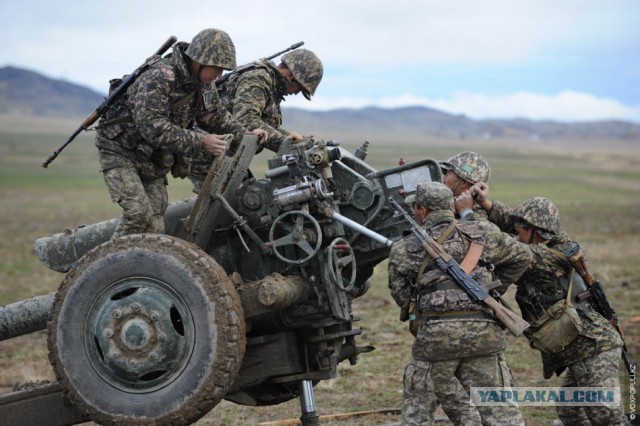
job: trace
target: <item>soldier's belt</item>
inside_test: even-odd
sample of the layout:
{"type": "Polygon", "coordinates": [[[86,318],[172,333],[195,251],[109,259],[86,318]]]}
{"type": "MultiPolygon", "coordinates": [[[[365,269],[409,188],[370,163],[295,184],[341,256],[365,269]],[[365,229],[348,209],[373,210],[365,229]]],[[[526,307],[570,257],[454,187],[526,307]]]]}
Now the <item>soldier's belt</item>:
{"type": "Polygon", "coordinates": [[[439,320],[444,319],[485,319],[494,320],[495,316],[491,313],[486,312],[478,310],[465,310],[463,311],[454,311],[434,313],[432,312],[423,312],[422,315],[425,321],[439,320]]]}

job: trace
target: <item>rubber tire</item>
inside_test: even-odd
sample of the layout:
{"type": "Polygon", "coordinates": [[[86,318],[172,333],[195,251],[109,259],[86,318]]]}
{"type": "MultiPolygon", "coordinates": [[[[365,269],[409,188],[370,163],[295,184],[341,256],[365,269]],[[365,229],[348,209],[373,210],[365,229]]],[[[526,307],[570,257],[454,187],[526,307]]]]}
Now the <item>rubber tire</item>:
{"type": "Polygon", "coordinates": [[[240,299],[232,283],[221,266],[196,246],[174,237],[151,234],[138,234],[115,239],[102,244],[85,255],[68,273],[56,295],[48,327],[49,360],[70,401],[82,412],[88,413],[91,419],[102,424],[190,424],[206,414],[221,401],[238,374],[246,346],[244,315],[240,299]],[[195,325],[193,339],[186,342],[193,352],[182,370],[164,386],[146,393],[129,392],[110,385],[96,373],[84,348],[83,325],[88,317],[93,300],[104,290],[117,280],[134,276],[143,276],[169,283],[172,289],[183,298],[195,325]]]}

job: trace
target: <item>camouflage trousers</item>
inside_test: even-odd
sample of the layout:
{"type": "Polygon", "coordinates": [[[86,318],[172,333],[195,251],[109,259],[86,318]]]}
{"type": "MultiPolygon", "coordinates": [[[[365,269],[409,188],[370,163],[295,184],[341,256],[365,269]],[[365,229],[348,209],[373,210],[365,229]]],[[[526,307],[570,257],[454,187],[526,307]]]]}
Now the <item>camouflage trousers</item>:
{"type": "Polygon", "coordinates": [[[435,394],[451,422],[456,425],[505,425],[509,426],[524,425],[524,421],[517,405],[507,406],[475,406],[470,401],[470,387],[512,387],[512,375],[502,351],[497,354],[431,362],[431,378],[433,382],[435,394]]]}
{"type": "MultiPolygon", "coordinates": [[[[562,387],[595,387],[620,388],[618,376],[619,364],[621,357],[621,347],[599,353],[585,360],[570,364],[567,368],[567,373],[562,382],[562,387]]],[[[606,425],[610,426],[630,424],[624,413],[624,407],[595,406],[556,406],[556,412],[564,425],[582,425],[587,426],[606,425]]]]}
{"type": "Polygon", "coordinates": [[[118,203],[123,210],[112,238],[126,235],[146,232],[155,233],[164,233],[164,213],[168,204],[168,197],[165,178],[161,177],[143,182],[134,167],[117,167],[103,171],[103,177],[112,201],[118,203]]]}
{"type": "Polygon", "coordinates": [[[403,379],[403,394],[402,417],[401,426],[433,425],[434,415],[438,405],[434,390],[433,382],[430,376],[431,362],[427,361],[413,360],[405,368],[403,379]]]}

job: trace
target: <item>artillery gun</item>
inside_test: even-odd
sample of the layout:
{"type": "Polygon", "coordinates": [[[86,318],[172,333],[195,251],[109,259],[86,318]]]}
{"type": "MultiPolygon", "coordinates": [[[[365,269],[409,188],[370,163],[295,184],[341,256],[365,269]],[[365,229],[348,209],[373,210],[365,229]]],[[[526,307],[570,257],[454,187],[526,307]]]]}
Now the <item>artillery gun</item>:
{"type": "Polygon", "coordinates": [[[11,424],[75,424],[91,420],[105,424],[190,424],[209,412],[223,399],[249,406],[274,405],[299,397],[304,426],[318,423],[313,388],[318,381],[337,377],[337,365],[346,360],[356,365],[358,355],[374,348],[355,344],[362,330],[353,326],[360,320],[352,310],[352,300],[366,294],[374,267],[387,257],[392,242],[400,238],[408,227],[387,203],[389,195],[397,200],[414,191],[418,182],[442,179],[439,163],[427,159],[379,171],[365,163],[367,141],[353,155],[334,141],[305,140],[301,143],[284,142],[275,156],[269,160],[265,178],[254,178],[248,167],[256,151],[257,137],[247,135],[234,152],[215,160],[198,196],[171,204],[165,215],[166,234],[140,234],[111,239],[117,219],[81,227],[35,241],[35,253],[47,267],[66,274],[57,292],[0,307],[0,341],[47,328],[49,357],[58,381],[0,396],[0,417],[11,424]]]}

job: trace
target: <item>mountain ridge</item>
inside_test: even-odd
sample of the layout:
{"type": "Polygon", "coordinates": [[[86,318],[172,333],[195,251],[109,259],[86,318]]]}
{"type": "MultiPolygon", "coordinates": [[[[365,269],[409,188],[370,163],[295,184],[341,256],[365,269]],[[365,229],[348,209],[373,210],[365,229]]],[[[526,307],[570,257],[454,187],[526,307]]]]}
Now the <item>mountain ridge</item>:
{"type": "MultiPolygon", "coordinates": [[[[563,122],[550,120],[508,119],[490,119],[476,120],[463,115],[452,114],[428,107],[414,106],[395,108],[368,107],[356,109],[343,108],[325,111],[314,111],[288,107],[283,103],[284,127],[292,129],[303,129],[307,132],[325,132],[329,130],[336,132],[351,133],[364,130],[368,133],[395,135],[427,136],[450,139],[478,138],[483,139],[510,138],[534,140],[545,140],[557,138],[599,138],[623,140],[640,140],[640,124],[616,120],[580,122],[563,122]]],[[[83,86],[63,80],[49,78],[37,72],[10,66],[0,68],[0,115],[9,116],[21,115],[51,118],[64,118],[87,117],[104,99],[104,95],[83,86]]]]}

